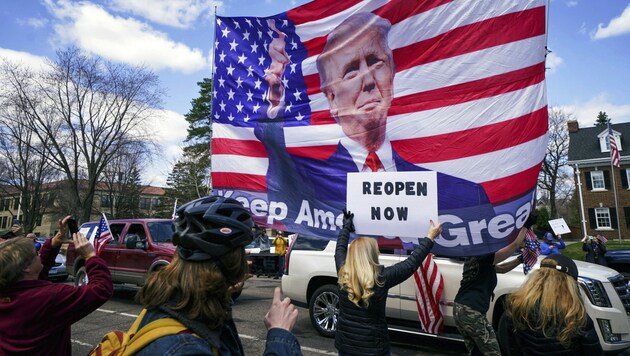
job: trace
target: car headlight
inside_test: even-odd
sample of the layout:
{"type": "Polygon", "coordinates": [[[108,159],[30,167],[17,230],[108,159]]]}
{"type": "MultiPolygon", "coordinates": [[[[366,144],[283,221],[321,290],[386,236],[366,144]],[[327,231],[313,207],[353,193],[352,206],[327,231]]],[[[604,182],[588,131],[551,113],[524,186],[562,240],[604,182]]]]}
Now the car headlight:
{"type": "Polygon", "coordinates": [[[599,281],[584,277],[579,277],[578,280],[579,284],[587,296],[589,300],[593,305],[601,307],[612,307],[611,303],[604,288],[603,284],[599,281]]]}
{"type": "Polygon", "coordinates": [[[612,332],[612,328],[610,322],[610,320],[604,319],[597,319],[598,324],[602,333],[603,338],[606,342],[611,343],[620,342],[621,340],[621,336],[620,334],[616,334],[612,332]]]}

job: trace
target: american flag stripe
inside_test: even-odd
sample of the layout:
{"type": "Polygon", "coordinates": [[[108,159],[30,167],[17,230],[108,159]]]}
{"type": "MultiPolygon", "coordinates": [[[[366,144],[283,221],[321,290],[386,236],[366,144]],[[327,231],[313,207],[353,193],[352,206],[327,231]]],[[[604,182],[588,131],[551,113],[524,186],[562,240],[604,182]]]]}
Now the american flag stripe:
{"type": "Polygon", "coordinates": [[[435,334],[439,334],[443,326],[444,320],[439,303],[443,292],[444,286],[442,277],[433,258],[432,254],[428,254],[419,269],[414,272],[414,277],[416,289],[416,303],[418,310],[420,322],[424,330],[429,333],[435,334]]]}
{"type": "Polygon", "coordinates": [[[346,0],[342,1],[336,0],[327,0],[323,1],[313,1],[296,8],[287,11],[288,17],[297,25],[301,25],[306,23],[313,22],[313,14],[317,14],[319,18],[325,18],[346,11],[351,11],[357,7],[357,5],[365,1],[359,0],[346,0]]]}
{"type": "Polygon", "coordinates": [[[256,191],[267,191],[266,175],[239,173],[234,172],[230,173],[224,172],[213,172],[212,175],[213,185],[228,189],[238,189],[256,191]]]}
{"type": "Polygon", "coordinates": [[[508,148],[534,140],[547,132],[547,110],[546,106],[538,110],[514,119],[509,120],[461,131],[426,137],[411,138],[406,140],[393,142],[393,146],[400,155],[409,159],[413,164],[423,164],[480,155],[508,148]],[[498,137],[503,139],[493,140],[487,140],[488,137],[498,137]],[[514,138],[510,137],[514,132],[521,133],[514,138]],[[527,129],[534,126],[534,130],[527,129]]]}

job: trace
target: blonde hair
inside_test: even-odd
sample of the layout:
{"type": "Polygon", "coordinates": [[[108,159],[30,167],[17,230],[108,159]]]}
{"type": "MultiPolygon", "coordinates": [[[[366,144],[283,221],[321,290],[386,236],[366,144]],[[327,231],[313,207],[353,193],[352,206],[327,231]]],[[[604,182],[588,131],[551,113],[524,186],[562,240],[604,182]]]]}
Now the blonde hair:
{"type": "Polygon", "coordinates": [[[355,305],[368,307],[370,298],[374,293],[374,285],[383,286],[382,282],[378,281],[379,263],[378,264],[379,251],[377,243],[375,239],[366,237],[360,237],[352,242],[349,246],[346,259],[339,271],[338,276],[338,283],[340,287],[348,293],[348,297],[355,305]]]}
{"type": "MultiPolygon", "coordinates": [[[[516,330],[531,330],[542,332],[545,337],[556,337],[562,346],[569,347],[573,337],[582,331],[586,324],[587,316],[579,291],[576,280],[569,275],[551,268],[541,268],[532,273],[523,285],[509,297],[507,308],[512,317],[516,330]]],[[[547,259],[546,264],[556,265],[555,261],[547,259]]]]}
{"type": "Polygon", "coordinates": [[[33,260],[37,256],[33,240],[23,237],[17,237],[1,242],[0,245],[0,291],[8,287],[22,278],[24,270],[33,260]]]}
{"type": "Polygon", "coordinates": [[[244,248],[240,247],[232,250],[216,260],[198,261],[185,261],[176,253],[172,262],[166,267],[152,274],[136,296],[136,300],[146,308],[153,308],[165,304],[172,310],[183,312],[189,319],[201,322],[214,329],[224,324],[228,317],[227,311],[232,298],[227,288],[242,281],[248,268],[244,248]]]}

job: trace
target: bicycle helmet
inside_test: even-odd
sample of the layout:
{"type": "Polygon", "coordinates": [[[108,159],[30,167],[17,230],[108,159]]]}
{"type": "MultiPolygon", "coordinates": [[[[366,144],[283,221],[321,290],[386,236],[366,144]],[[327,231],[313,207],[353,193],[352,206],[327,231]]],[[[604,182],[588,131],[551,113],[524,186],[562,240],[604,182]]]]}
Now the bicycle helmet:
{"type": "Polygon", "coordinates": [[[177,217],[173,227],[174,231],[173,238],[173,243],[178,246],[177,250],[180,257],[189,261],[204,261],[219,257],[240,246],[245,246],[253,241],[252,227],[254,223],[249,212],[241,203],[234,199],[217,196],[210,196],[197,199],[181,206],[176,212],[177,217]]]}

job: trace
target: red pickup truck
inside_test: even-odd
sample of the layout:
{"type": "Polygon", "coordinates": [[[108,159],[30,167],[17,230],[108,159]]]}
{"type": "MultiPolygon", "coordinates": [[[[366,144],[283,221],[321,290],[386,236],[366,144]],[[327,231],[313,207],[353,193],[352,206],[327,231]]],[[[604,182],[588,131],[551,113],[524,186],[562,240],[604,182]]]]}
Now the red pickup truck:
{"type": "MultiPolygon", "coordinates": [[[[175,247],[172,243],[172,219],[129,219],[127,220],[113,220],[109,221],[111,232],[114,239],[107,243],[101,252],[100,257],[106,261],[112,275],[113,283],[128,283],[135,284],[140,286],[144,284],[149,274],[164,267],[170,263],[175,252],[175,247]]],[[[68,245],[66,265],[68,271],[74,278],[74,285],[82,285],[87,283],[87,276],[84,265],[85,261],[76,254],[73,243],[68,245]]],[[[93,239],[99,225],[98,221],[81,224],[80,230],[89,240],[93,239]]]]}

